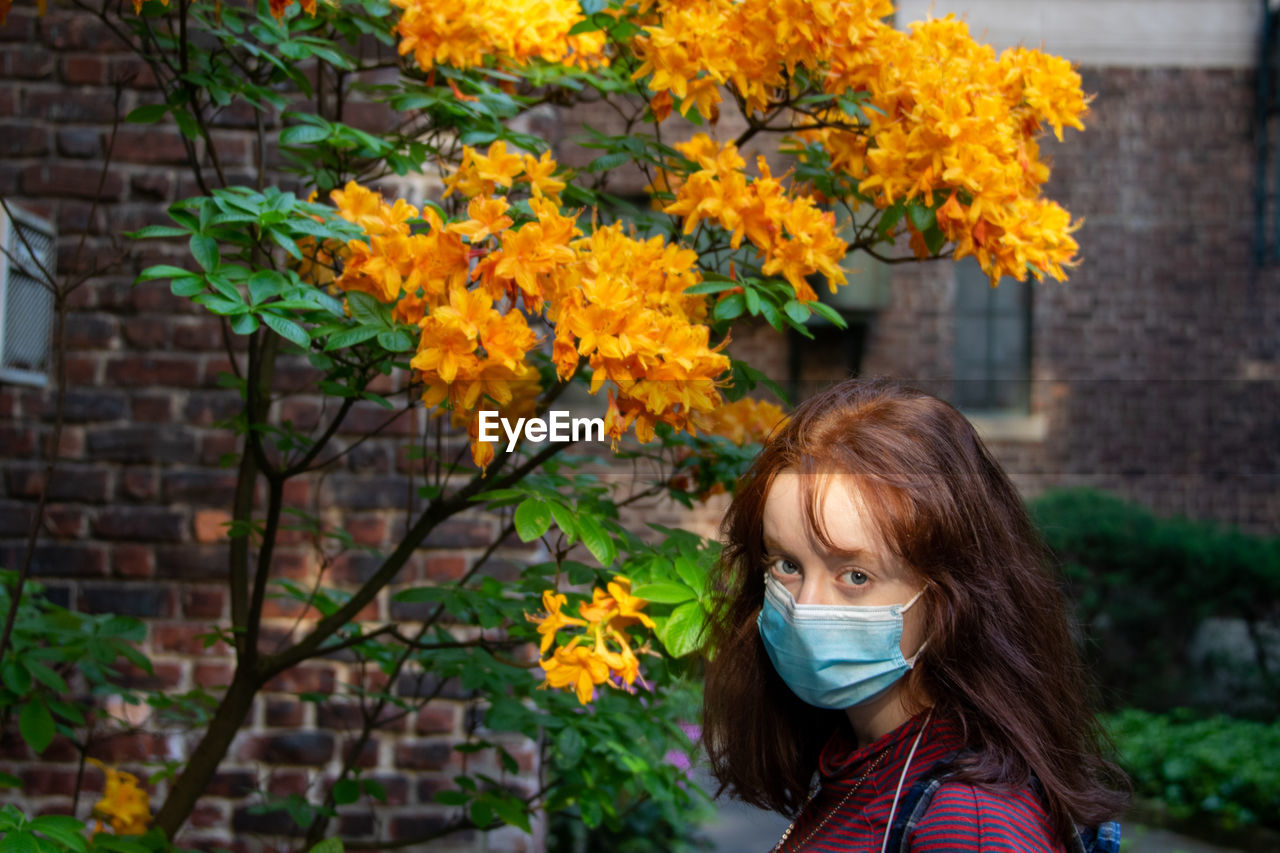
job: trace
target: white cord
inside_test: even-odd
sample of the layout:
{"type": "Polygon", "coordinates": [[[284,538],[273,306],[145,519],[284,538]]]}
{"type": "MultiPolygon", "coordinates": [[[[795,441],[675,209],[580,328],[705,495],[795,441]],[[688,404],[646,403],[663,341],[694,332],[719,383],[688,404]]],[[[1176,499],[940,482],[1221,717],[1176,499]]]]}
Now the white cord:
{"type": "Polygon", "coordinates": [[[931,707],[913,743],[908,755],[895,792],[881,849],[881,853],[886,853],[889,837],[891,833],[894,818],[901,791],[911,763],[917,748],[931,719],[933,709],[931,707]]]}

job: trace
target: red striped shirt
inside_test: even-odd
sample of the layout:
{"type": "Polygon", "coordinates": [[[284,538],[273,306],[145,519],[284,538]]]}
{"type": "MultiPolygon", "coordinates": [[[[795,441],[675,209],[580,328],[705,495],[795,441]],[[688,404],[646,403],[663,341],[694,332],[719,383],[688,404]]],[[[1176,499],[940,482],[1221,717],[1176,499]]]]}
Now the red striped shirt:
{"type": "MultiPolygon", "coordinates": [[[[926,715],[922,714],[866,746],[859,749],[848,726],[839,727],[824,748],[819,760],[820,789],[796,822],[782,850],[815,853],[879,853],[888,827],[889,815],[906,760],[926,715]],[[858,781],[881,752],[885,757],[859,786],[858,781]]],[[[959,781],[941,785],[909,840],[911,853],[957,853],[974,850],[983,853],[1066,853],[1062,845],[1053,839],[1044,807],[1030,791],[992,792],[959,781]]],[[[952,720],[932,718],[919,743],[902,787],[903,793],[935,763],[963,747],[957,724],[952,720]]]]}

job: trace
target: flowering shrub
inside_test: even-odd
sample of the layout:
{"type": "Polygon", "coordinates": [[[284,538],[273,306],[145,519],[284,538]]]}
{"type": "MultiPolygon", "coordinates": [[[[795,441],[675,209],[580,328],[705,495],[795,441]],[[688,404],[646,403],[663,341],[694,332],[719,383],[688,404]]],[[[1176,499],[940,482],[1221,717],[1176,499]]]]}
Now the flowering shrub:
{"type": "MultiPolygon", "coordinates": [[[[748,396],[764,377],[726,351],[733,323],[749,318],[802,333],[812,313],[843,323],[816,295],[845,284],[845,258],[857,251],[892,260],[974,256],[992,278],[1062,277],[1077,258],[1069,214],[1040,194],[1049,173],[1035,142],[1045,128],[1079,127],[1087,103],[1067,62],[1020,48],[997,57],[951,18],[893,29],[887,0],[710,0],[314,0],[135,2],[132,8],[90,5],[152,68],[163,100],[134,109],[129,122],[171,122],[191,144],[189,170],[200,193],[171,207],[172,225],[145,227],[133,237],[185,241],[193,262],[143,271],[224,321],[243,410],[231,423],[243,440],[229,538],[230,625],[212,629],[238,657],[233,683],[192,721],[202,734],[154,818],[155,832],[171,838],[187,819],[263,685],[303,661],[343,651],[394,681],[403,672],[426,672],[475,692],[485,728],[460,749],[488,753],[506,774],[519,770],[504,732],[539,742],[546,783],[531,795],[515,794],[501,778],[462,772],[434,800],[457,815],[440,833],[509,824],[529,829],[535,812],[574,809],[590,827],[619,820],[618,802],[647,796],[673,825],[699,797],[667,754],[692,749],[672,697],[690,692],[716,546],[687,532],[661,528],[653,545],[619,523],[624,505],[657,494],[688,503],[729,487],[784,412],[748,396]],[[344,453],[327,449],[353,408],[362,401],[405,411],[422,405],[436,417],[413,451],[422,485],[406,507],[405,536],[355,591],[276,577],[273,553],[282,531],[300,530],[341,550],[356,547],[352,535],[288,500],[288,482],[330,468],[344,453]],[[401,588],[394,600],[431,607],[419,625],[363,624],[355,620],[449,517],[480,508],[544,554],[512,585],[478,575],[492,548],[456,583],[401,588]],[[615,453],[653,468],[652,482],[621,491],[605,484],[568,452],[573,441],[495,441],[482,427],[482,411],[513,419],[540,417],[572,383],[600,399],[603,431],[615,453]],[[619,115],[624,133],[588,130],[589,167],[565,169],[547,141],[516,129],[523,113],[596,102],[619,115]],[[212,118],[235,103],[258,115],[258,150],[276,149],[290,174],[287,188],[260,162],[256,183],[236,185],[222,168],[212,118]],[[284,357],[306,359],[333,405],[311,433],[280,417],[274,365],[284,357]],[[270,654],[260,648],[262,605],[271,594],[297,599],[310,611],[309,634],[270,654]],[[645,174],[654,210],[626,223],[606,182],[622,167],[645,174]],[[396,111],[394,127],[375,134],[350,123],[344,107],[359,95],[396,111]],[[437,182],[439,197],[411,204],[387,177],[427,175],[437,182]],[[748,143],[790,158],[781,174],[771,158],[743,156],[748,143]]],[[[337,806],[386,796],[349,761],[322,797],[263,801],[288,811],[313,846],[325,838],[337,806]]],[[[104,809],[119,832],[144,825],[145,803],[118,773],[104,809]]],[[[406,698],[360,685],[368,722],[406,698]]]]}

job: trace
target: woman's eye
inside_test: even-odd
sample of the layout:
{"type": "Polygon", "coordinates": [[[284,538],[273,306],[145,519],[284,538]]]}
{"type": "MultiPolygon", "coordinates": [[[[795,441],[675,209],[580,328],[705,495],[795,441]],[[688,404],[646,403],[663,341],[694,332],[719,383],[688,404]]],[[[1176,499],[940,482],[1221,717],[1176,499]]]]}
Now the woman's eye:
{"type": "Polygon", "coordinates": [[[855,586],[860,586],[865,584],[869,581],[869,577],[861,571],[853,570],[854,571],[845,572],[842,576],[848,584],[855,586]]]}
{"type": "Polygon", "coordinates": [[[785,558],[778,558],[771,561],[769,565],[772,571],[776,574],[784,576],[791,576],[799,574],[800,570],[798,565],[794,562],[785,558]]]}

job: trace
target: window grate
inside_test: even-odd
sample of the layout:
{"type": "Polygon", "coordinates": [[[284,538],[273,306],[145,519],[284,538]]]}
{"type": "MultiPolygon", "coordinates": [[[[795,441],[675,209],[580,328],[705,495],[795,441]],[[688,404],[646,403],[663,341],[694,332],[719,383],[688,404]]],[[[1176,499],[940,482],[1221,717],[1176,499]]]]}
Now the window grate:
{"type": "Polygon", "coordinates": [[[0,280],[0,381],[41,386],[47,383],[47,366],[52,333],[53,295],[43,273],[54,269],[56,239],[52,223],[10,205],[7,211],[0,208],[0,280]]]}

